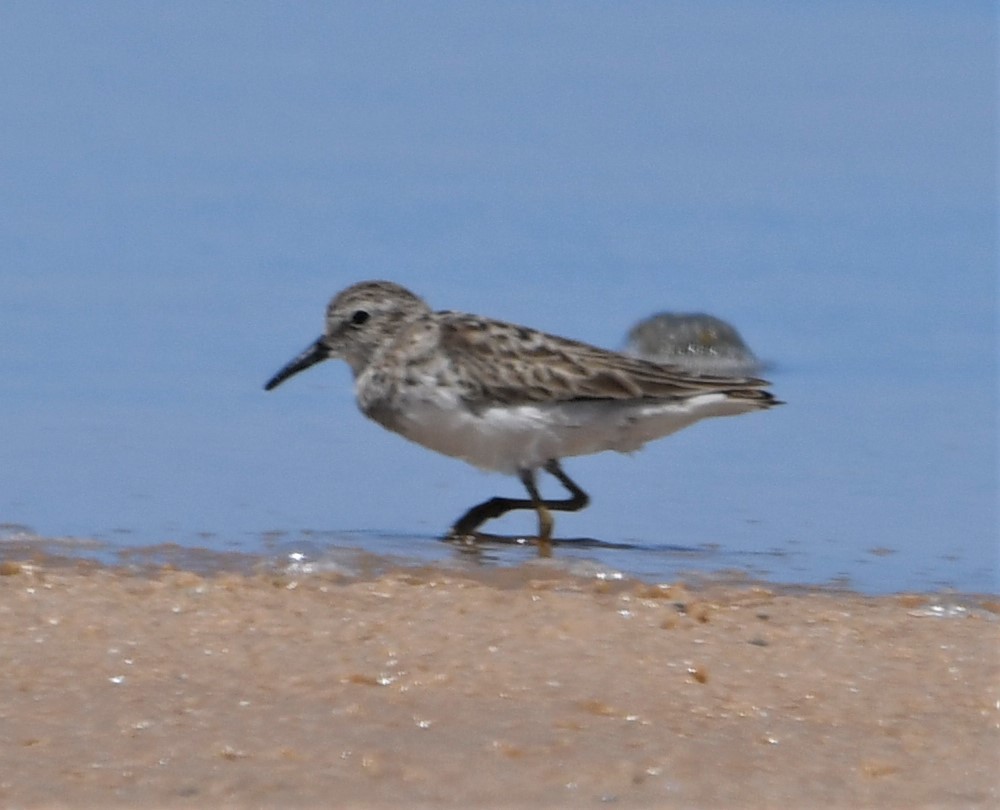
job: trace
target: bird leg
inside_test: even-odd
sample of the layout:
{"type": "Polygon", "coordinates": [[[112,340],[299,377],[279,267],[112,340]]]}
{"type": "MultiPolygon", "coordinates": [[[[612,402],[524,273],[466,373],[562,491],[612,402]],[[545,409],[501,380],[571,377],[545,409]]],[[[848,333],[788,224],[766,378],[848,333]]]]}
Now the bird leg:
{"type": "Polygon", "coordinates": [[[556,458],[544,464],[544,469],[559,480],[570,494],[569,498],[558,500],[544,500],[538,492],[533,469],[519,470],[519,476],[531,499],[521,499],[494,497],[469,509],[452,527],[449,533],[450,538],[472,536],[476,529],[488,520],[497,518],[511,511],[533,509],[538,514],[539,524],[538,536],[540,556],[548,556],[551,552],[551,536],[553,521],[550,511],[577,511],[586,507],[590,497],[564,472],[556,458]]]}
{"type": "Polygon", "coordinates": [[[559,501],[550,501],[546,502],[549,508],[559,511],[578,511],[588,506],[590,500],[588,494],[584,491],[564,472],[557,459],[552,459],[545,464],[545,470],[558,479],[570,493],[572,497],[559,501]]]}
{"type": "Polygon", "coordinates": [[[551,557],[551,535],[553,524],[553,519],[547,503],[541,497],[538,491],[533,470],[521,470],[520,477],[531,498],[530,503],[537,513],[539,525],[538,536],[538,551],[540,557],[551,557]]]}

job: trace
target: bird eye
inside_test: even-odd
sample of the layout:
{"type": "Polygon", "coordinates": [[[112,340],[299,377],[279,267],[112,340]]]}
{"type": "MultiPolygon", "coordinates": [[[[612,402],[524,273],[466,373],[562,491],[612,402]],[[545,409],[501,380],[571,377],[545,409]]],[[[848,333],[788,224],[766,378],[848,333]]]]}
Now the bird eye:
{"type": "Polygon", "coordinates": [[[368,312],[363,310],[359,310],[354,312],[351,318],[351,322],[355,325],[361,325],[365,323],[370,317],[368,312]]]}

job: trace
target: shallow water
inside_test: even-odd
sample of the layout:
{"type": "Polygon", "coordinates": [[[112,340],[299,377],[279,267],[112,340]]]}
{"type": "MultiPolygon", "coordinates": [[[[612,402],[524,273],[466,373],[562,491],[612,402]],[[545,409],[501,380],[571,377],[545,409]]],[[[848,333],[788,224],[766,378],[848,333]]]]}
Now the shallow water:
{"type": "MultiPolygon", "coordinates": [[[[1000,591],[997,498],[995,35],[991,8],[816,9],[649,7],[626,19],[608,9],[441,9],[441,17],[296,7],[274,20],[267,6],[248,3],[237,11],[183,5],[140,13],[93,4],[52,16],[32,4],[8,12],[0,37],[6,77],[0,98],[20,115],[3,131],[0,238],[7,256],[0,286],[0,422],[0,521],[14,527],[4,534],[66,538],[83,553],[92,538],[112,557],[179,545],[192,560],[234,553],[280,566],[291,553],[334,563],[357,553],[460,565],[517,563],[534,552],[517,546],[488,548],[476,563],[435,538],[467,507],[494,494],[518,494],[519,484],[428,453],[363,420],[354,407],[347,368],[328,363],[265,395],[262,382],[319,333],[326,297],[362,277],[393,277],[441,308],[472,310],[615,348],[638,319],[663,310],[708,312],[733,323],[768,368],[783,409],[695,426],[630,458],[608,455],[566,461],[566,470],[594,497],[590,509],[557,517],[557,535],[600,540],[558,547],[556,558],[655,579],[731,569],[775,581],[846,585],[873,592],[922,589],[1000,591]]],[[[511,535],[531,531],[531,516],[516,516],[487,528],[511,535]]]]}
{"type": "Polygon", "coordinates": [[[110,538],[42,538],[21,527],[7,527],[0,534],[0,560],[34,560],[54,567],[88,560],[104,565],[154,571],[166,566],[202,574],[267,572],[300,576],[334,573],[350,580],[374,578],[386,572],[433,566],[438,569],[480,576],[509,568],[514,582],[524,584],[543,572],[585,579],[697,584],[756,582],[770,585],[819,587],[881,593],[902,591],[984,593],[995,592],[920,570],[901,571],[890,560],[897,553],[888,548],[874,548],[844,566],[844,573],[819,580],[815,549],[732,550],[707,544],[700,547],[644,543],[611,543],[591,538],[562,538],[555,541],[552,558],[541,558],[530,540],[517,536],[472,544],[462,544],[427,535],[384,534],[370,531],[324,532],[320,531],[274,532],[225,540],[210,533],[166,543],[141,544],[128,532],[120,532],[110,538]],[[903,575],[905,584],[894,578],[903,575]]]}

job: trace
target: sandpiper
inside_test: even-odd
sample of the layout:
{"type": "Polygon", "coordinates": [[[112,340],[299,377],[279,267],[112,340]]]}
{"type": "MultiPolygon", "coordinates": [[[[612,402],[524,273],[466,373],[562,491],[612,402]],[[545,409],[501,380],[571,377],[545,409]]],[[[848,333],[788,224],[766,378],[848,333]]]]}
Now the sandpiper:
{"type": "Polygon", "coordinates": [[[483,469],[519,475],[529,499],[494,497],[471,508],[452,525],[448,536],[458,539],[475,538],[481,524],[517,509],[537,512],[539,552],[549,555],[553,522],[551,511],[578,511],[589,504],[589,496],[561,469],[561,458],[611,450],[628,453],[707,417],[741,414],[781,404],[764,388],[766,380],[696,374],[482,316],[449,311],[434,311],[419,297],[395,282],[366,280],[337,293],[327,307],[325,333],[279,371],[264,386],[269,391],[307,367],[331,358],[346,360],[354,375],[356,400],[361,411],[382,426],[432,450],[461,459],[483,469]],[[535,481],[539,468],[558,478],[570,496],[561,500],[542,499],[535,481]]]}

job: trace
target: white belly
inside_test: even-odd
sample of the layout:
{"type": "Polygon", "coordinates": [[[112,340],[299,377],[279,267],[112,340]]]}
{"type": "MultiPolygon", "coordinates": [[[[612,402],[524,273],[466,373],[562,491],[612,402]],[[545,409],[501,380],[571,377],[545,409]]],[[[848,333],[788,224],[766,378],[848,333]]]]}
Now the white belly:
{"type": "Polygon", "coordinates": [[[541,467],[547,460],[606,451],[632,452],[654,439],[668,435],[707,417],[740,414],[756,408],[751,401],[731,399],[722,393],[710,393],[679,401],[584,401],[488,408],[478,413],[468,410],[461,401],[437,389],[422,388],[420,395],[412,394],[390,411],[380,408],[368,414],[386,427],[432,450],[461,459],[482,469],[511,473],[520,469],[541,467]]]}

